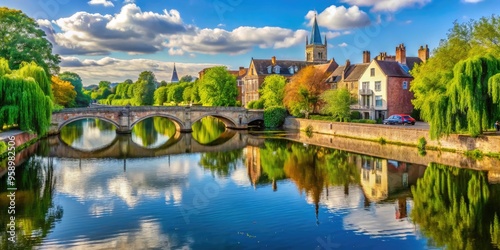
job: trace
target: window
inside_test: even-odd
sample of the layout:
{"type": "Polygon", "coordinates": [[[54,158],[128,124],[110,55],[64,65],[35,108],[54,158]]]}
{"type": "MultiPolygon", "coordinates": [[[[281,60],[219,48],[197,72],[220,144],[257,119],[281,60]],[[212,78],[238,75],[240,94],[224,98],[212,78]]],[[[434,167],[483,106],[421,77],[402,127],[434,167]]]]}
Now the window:
{"type": "Polygon", "coordinates": [[[376,175],[376,184],[381,184],[381,175],[376,175]]]}
{"type": "Polygon", "coordinates": [[[271,74],[272,72],[272,66],[268,66],[267,69],[268,73],[271,74]]]}
{"type": "Polygon", "coordinates": [[[273,68],[275,69],[275,73],[280,74],[280,67],[281,66],[277,65],[273,68]]]}
{"type": "Polygon", "coordinates": [[[403,81],[402,86],[402,88],[406,90],[407,88],[408,90],[408,82],[407,81],[403,81]]]}
{"type": "Polygon", "coordinates": [[[378,171],[382,171],[382,164],[381,160],[376,160],[375,165],[375,169],[378,171]]]}
{"type": "Polygon", "coordinates": [[[369,89],[369,82],[362,82],[362,89],[367,90],[365,89],[369,89]]]}
{"type": "Polygon", "coordinates": [[[289,67],[289,72],[290,74],[294,74],[294,67],[292,66],[289,67]]]}
{"type": "Polygon", "coordinates": [[[337,89],[337,83],[332,83],[331,89],[332,88],[333,89],[337,89]]]}
{"type": "Polygon", "coordinates": [[[375,91],[381,91],[381,81],[376,81],[375,84],[375,91]]]}
{"type": "Polygon", "coordinates": [[[371,68],[370,71],[370,76],[373,76],[371,77],[375,76],[375,68],[371,68]]]}
{"type": "Polygon", "coordinates": [[[375,103],[376,107],[382,107],[383,103],[382,98],[382,96],[375,96],[375,103]]]}

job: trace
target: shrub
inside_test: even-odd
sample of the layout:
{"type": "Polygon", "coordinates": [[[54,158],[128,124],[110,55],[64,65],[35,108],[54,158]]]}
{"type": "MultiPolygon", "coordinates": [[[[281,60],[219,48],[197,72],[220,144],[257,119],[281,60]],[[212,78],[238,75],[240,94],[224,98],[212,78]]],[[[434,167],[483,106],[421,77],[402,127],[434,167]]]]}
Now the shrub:
{"type": "Polygon", "coordinates": [[[254,109],[254,104],[255,106],[256,101],[251,101],[247,103],[247,108],[250,109],[254,109]]]}
{"type": "Polygon", "coordinates": [[[242,106],[241,101],[238,100],[238,102],[237,100],[235,106],[237,107],[241,107],[242,106]]]}
{"type": "Polygon", "coordinates": [[[420,137],[418,141],[418,142],[417,146],[419,150],[425,150],[426,148],[427,141],[426,140],[424,137],[420,137]]]}
{"type": "Polygon", "coordinates": [[[350,119],[352,120],[356,120],[361,119],[361,113],[358,111],[352,111],[350,115],[350,119]]]}
{"type": "Polygon", "coordinates": [[[255,109],[264,109],[264,100],[262,99],[260,99],[256,101],[253,107],[255,109]]]}
{"type": "Polygon", "coordinates": [[[465,152],[464,153],[465,156],[472,159],[479,160],[483,158],[483,152],[477,149],[473,149],[475,150],[469,150],[465,152]]]}
{"type": "Polygon", "coordinates": [[[376,121],[375,120],[365,119],[360,119],[358,120],[351,120],[352,123],[361,123],[372,124],[376,124],[376,121]]]}
{"type": "Polygon", "coordinates": [[[280,106],[274,106],[268,108],[264,110],[264,123],[265,127],[270,128],[275,128],[279,127],[283,124],[285,119],[287,115],[287,112],[285,108],[280,106]]]}
{"type": "Polygon", "coordinates": [[[312,125],[308,125],[305,130],[306,134],[309,138],[312,137],[313,133],[313,129],[312,125]]]}
{"type": "Polygon", "coordinates": [[[378,139],[378,141],[381,145],[385,145],[387,142],[385,138],[381,137],[378,139]]]}

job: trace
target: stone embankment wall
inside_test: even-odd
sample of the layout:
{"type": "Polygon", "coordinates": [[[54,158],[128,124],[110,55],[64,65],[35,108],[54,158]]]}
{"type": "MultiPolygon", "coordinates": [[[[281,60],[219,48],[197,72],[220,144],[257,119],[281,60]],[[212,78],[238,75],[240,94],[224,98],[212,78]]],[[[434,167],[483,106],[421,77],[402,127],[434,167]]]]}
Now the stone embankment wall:
{"type": "Polygon", "coordinates": [[[395,142],[418,146],[418,140],[423,137],[427,142],[427,146],[434,147],[441,149],[449,149],[459,151],[464,151],[478,149],[485,153],[500,153],[500,135],[486,135],[475,138],[465,135],[452,135],[436,140],[431,140],[429,136],[429,131],[424,129],[416,129],[403,126],[377,125],[373,124],[345,123],[313,120],[292,118],[286,118],[284,128],[289,129],[304,130],[311,125],[313,133],[317,133],[341,136],[360,139],[375,140],[382,138],[389,142],[395,142]]]}

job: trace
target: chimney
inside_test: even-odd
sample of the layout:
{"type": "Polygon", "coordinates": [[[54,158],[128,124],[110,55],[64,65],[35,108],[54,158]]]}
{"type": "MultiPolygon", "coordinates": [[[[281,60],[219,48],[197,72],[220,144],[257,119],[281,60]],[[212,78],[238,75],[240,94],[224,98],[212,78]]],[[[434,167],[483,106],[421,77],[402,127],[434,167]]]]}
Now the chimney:
{"type": "Polygon", "coordinates": [[[396,47],[396,61],[402,64],[406,64],[406,49],[403,43],[396,47]]]}
{"type": "Polygon", "coordinates": [[[424,49],[423,45],[422,47],[421,45],[418,51],[418,57],[424,62],[426,62],[429,58],[429,49],[427,44],[424,49]]]}
{"type": "Polygon", "coordinates": [[[344,70],[342,72],[341,78],[343,82],[345,79],[345,74],[348,70],[348,69],[350,66],[350,61],[348,58],[346,61],[344,70]]]}
{"type": "Polygon", "coordinates": [[[363,63],[370,63],[370,57],[371,59],[370,52],[370,51],[363,51],[363,63]]]}
{"type": "Polygon", "coordinates": [[[272,62],[272,66],[275,66],[276,64],[276,58],[274,55],[272,58],[271,64],[272,62]]]}

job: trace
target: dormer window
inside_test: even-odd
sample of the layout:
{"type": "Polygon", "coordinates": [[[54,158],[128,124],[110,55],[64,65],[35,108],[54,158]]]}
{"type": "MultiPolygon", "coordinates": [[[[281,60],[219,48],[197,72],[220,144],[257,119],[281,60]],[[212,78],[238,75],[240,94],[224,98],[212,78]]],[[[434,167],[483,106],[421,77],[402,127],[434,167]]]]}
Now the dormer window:
{"type": "Polygon", "coordinates": [[[268,73],[271,74],[272,72],[272,66],[268,66],[267,69],[268,73]]]}
{"type": "Polygon", "coordinates": [[[278,65],[277,65],[274,67],[275,73],[279,74],[280,72],[280,68],[282,68],[278,65]]]}
{"type": "Polygon", "coordinates": [[[295,67],[291,66],[287,69],[289,69],[289,73],[292,74],[294,74],[294,68],[295,67]]]}
{"type": "Polygon", "coordinates": [[[295,67],[295,72],[298,72],[298,66],[295,65],[294,69],[295,67]]]}
{"type": "Polygon", "coordinates": [[[408,89],[408,82],[407,81],[403,81],[402,86],[402,87],[404,90],[408,89]]]}

